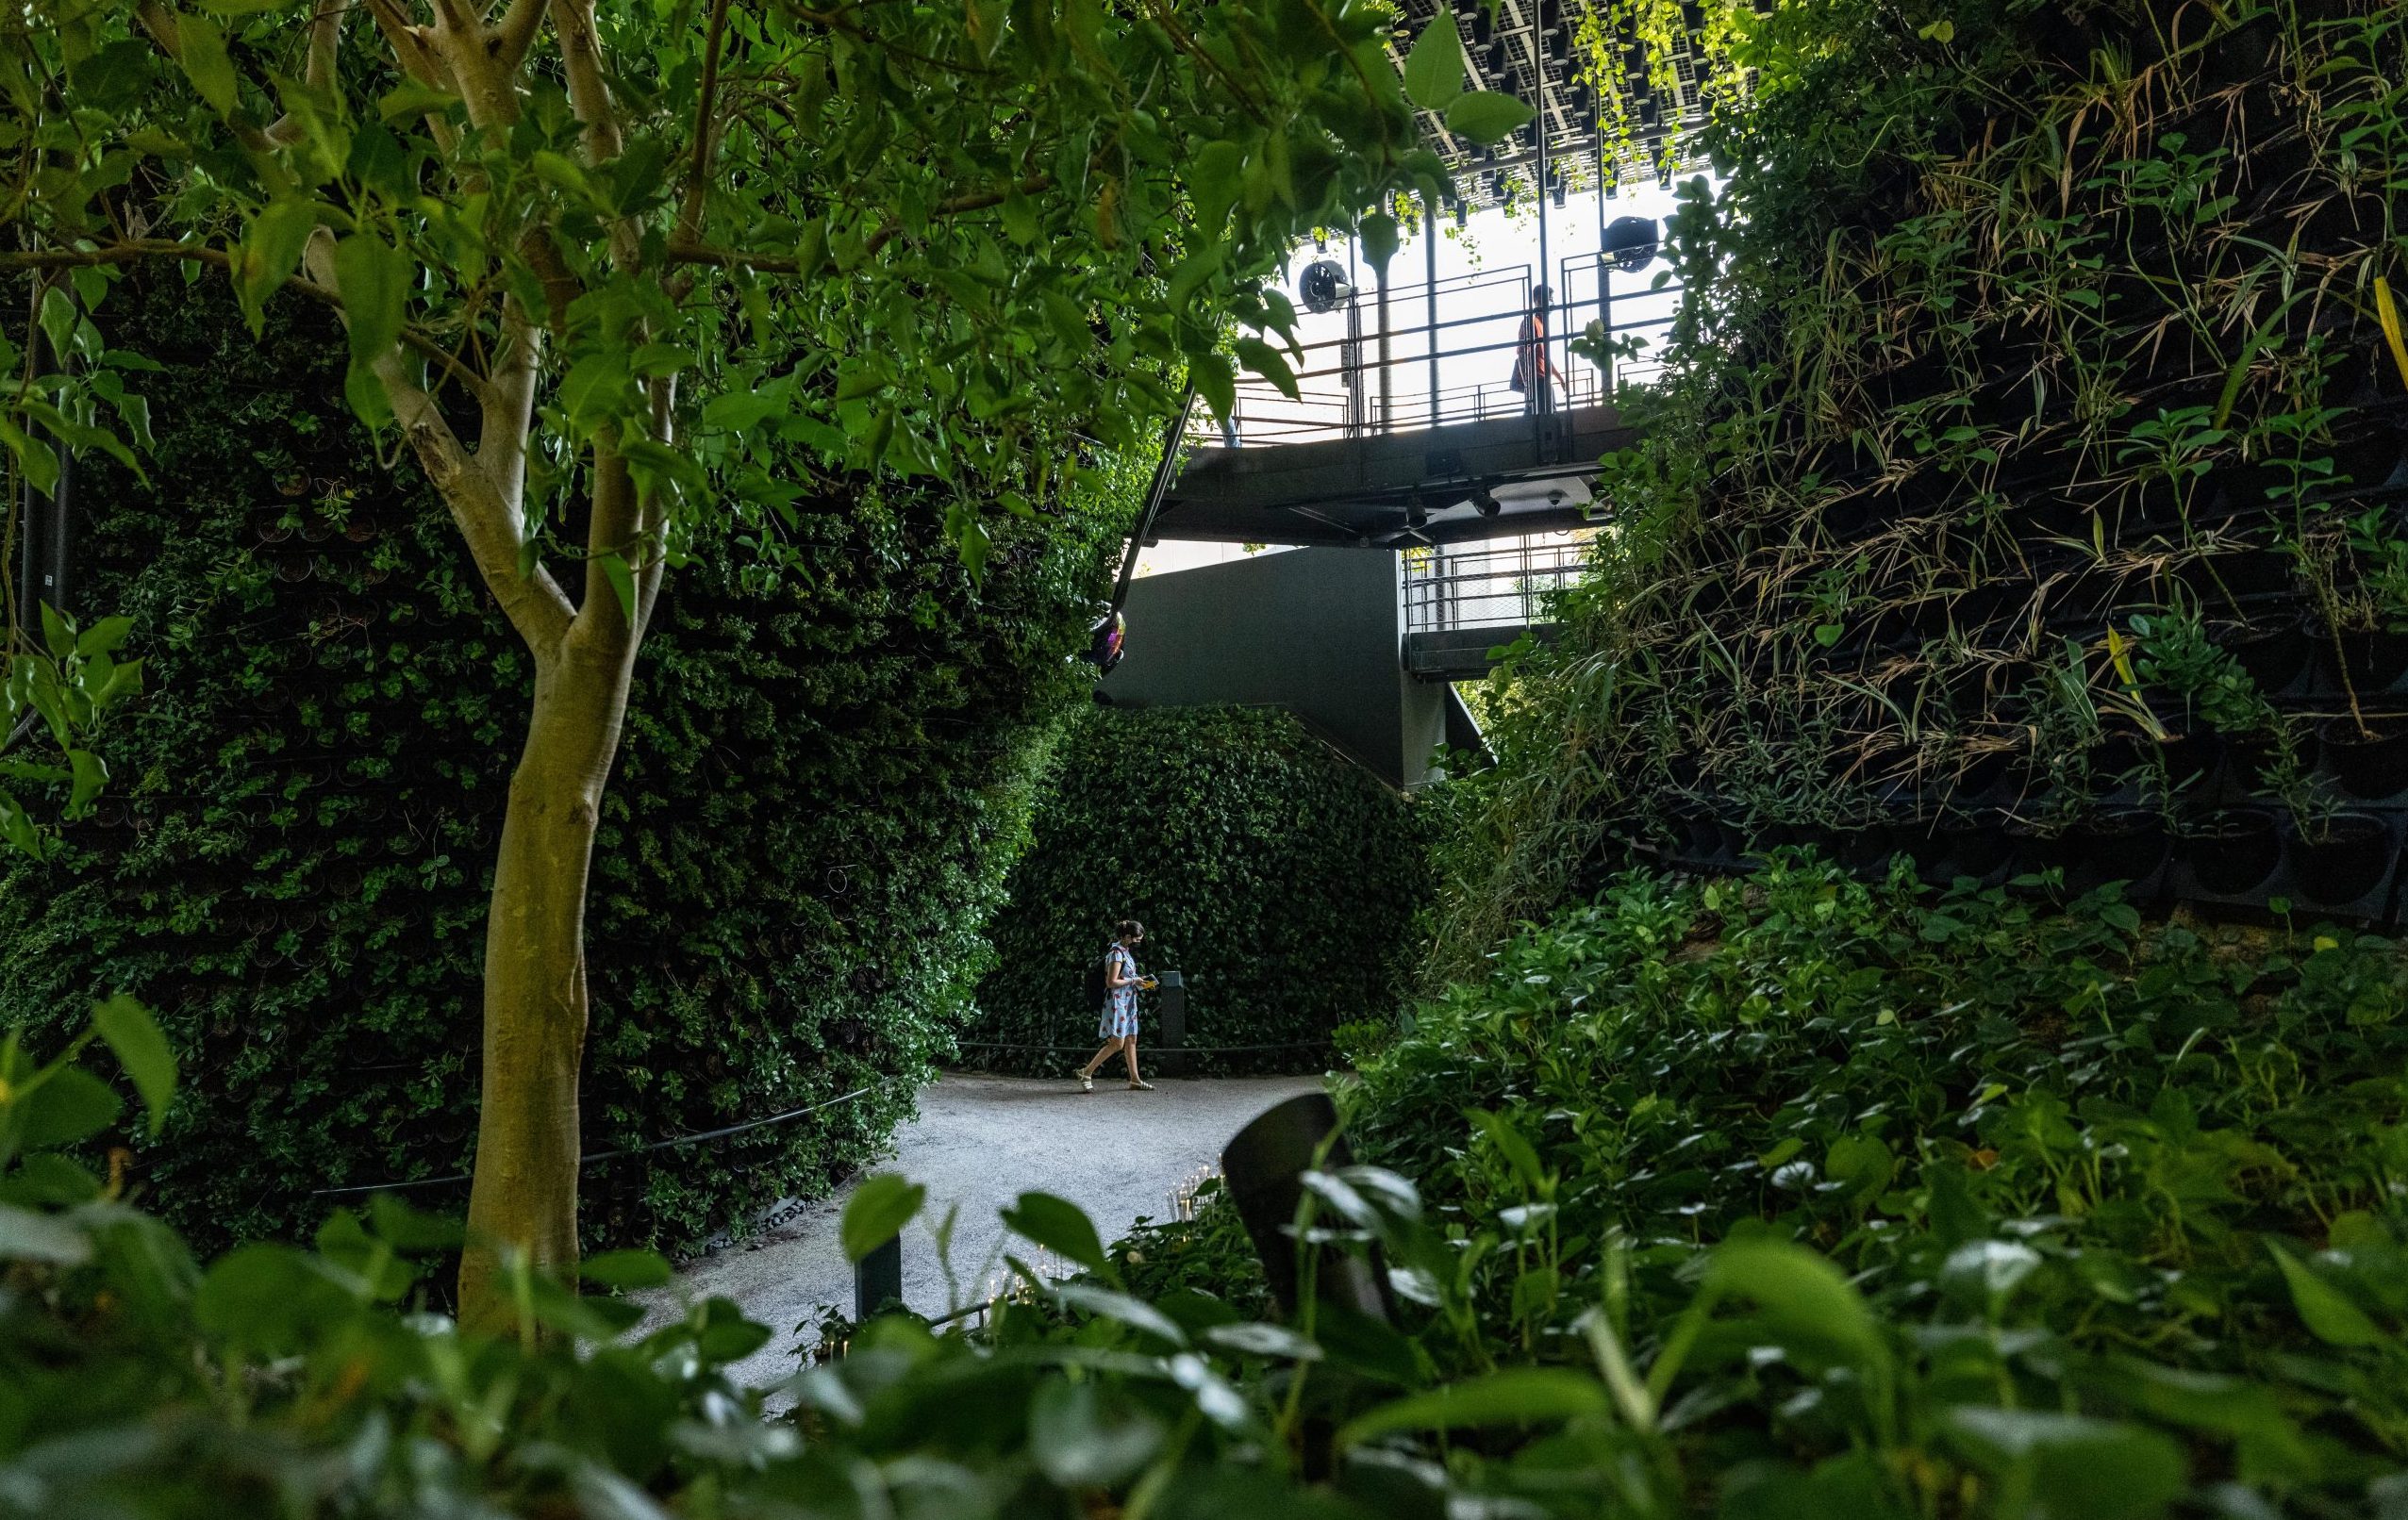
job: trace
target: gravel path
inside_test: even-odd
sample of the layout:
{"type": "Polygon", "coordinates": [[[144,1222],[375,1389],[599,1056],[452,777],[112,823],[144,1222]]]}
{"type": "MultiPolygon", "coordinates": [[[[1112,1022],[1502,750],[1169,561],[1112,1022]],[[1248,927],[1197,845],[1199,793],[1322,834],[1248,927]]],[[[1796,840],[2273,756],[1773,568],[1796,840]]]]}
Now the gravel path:
{"type": "MultiPolygon", "coordinates": [[[[1120,1077],[1105,1072],[1088,1096],[1069,1081],[950,1074],[921,1094],[919,1118],[896,1132],[894,1158],[876,1169],[897,1171],[928,1187],[928,1205],[904,1234],[905,1302],[924,1313],[947,1309],[947,1291],[932,1231],[950,1203],[959,1205],[952,1256],[964,1296],[973,1298],[995,1268],[1004,1234],[996,1212],[1024,1191],[1053,1192],[1085,1208],[1108,1242],[1139,1216],[1166,1217],[1172,1190],[1216,1159],[1234,1132],[1273,1103],[1320,1084],[1311,1077],[1159,1080],[1156,1092],[1129,1092],[1120,1077]]],[[[727,1296],[778,1333],[768,1346],[736,1369],[740,1380],[764,1387],[792,1374],[800,1347],[810,1340],[822,1305],[852,1309],[853,1279],[838,1242],[838,1221],[847,1192],[805,1207],[795,1218],[740,1246],[710,1253],[680,1270],[676,1283],[657,1296],[656,1313],[671,1313],[678,1297],[727,1296]]]]}

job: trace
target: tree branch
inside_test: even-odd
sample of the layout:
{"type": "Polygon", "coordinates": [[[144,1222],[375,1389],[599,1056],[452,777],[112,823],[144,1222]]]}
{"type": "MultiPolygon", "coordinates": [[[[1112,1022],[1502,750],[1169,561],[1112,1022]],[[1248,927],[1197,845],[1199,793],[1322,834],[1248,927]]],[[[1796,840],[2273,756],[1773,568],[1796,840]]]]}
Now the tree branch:
{"type": "MultiPolygon", "coordinates": [[[[727,249],[703,243],[672,242],[663,253],[672,265],[696,265],[742,270],[767,274],[796,274],[819,273],[803,269],[798,258],[792,256],[727,249]]],[[[1003,204],[1014,190],[1026,194],[1037,193],[1052,186],[1052,176],[1041,173],[1025,176],[1007,189],[969,192],[940,203],[927,213],[933,219],[965,214],[1003,204]]],[[[901,221],[889,220],[865,240],[862,251],[866,256],[877,253],[903,231],[901,221]]]]}
{"type": "Polygon", "coordinates": [[[608,91],[599,41],[593,26],[590,0],[547,0],[558,41],[573,109],[585,129],[589,163],[602,163],[617,157],[623,143],[608,91]]]}
{"type": "Polygon", "coordinates": [[[633,609],[623,608],[606,566],[614,556],[626,568],[632,579],[657,570],[658,551],[646,542],[644,506],[613,433],[600,433],[593,441],[591,508],[588,532],[585,593],[575,620],[580,636],[615,649],[619,636],[636,642],[644,607],[640,596],[633,609]]]}
{"type": "Polygon", "coordinates": [[[497,60],[506,74],[514,74],[530,50],[549,0],[509,0],[508,7],[491,32],[497,47],[497,60]]]}
{"type": "Polygon", "coordinates": [[[475,462],[498,484],[512,520],[523,521],[523,482],[541,350],[542,329],[531,320],[515,297],[505,294],[502,306],[502,333],[490,385],[480,398],[481,417],[475,462]]]}
{"type": "Polygon", "coordinates": [[[712,0],[704,43],[705,57],[693,133],[693,150],[687,189],[681,202],[673,242],[700,243],[702,233],[702,217],[706,199],[709,167],[717,144],[713,113],[719,83],[721,44],[728,0],[712,0]]]}
{"type": "MultiPolygon", "coordinates": [[[[0,273],[29,270],[130,265],[153,259],[184,259],[210,264],[232,274],[236,258],[231,252],[208,245],[163,240],[133,240],[89,249],[52,249],[0,251],[0,273]]],[[[401,340],[481,399],[490,386],[487,378],[460,361],[449,350],[418,328],[404,327],[401,340]]],[[[315,280],[295,275],[287,277],[279,289],[302,294],[340,313],[342,304],[337,291],[315,280]]]]}
{"type": "MultiPolygon", "coordinates": [[[[540,561],[522,570],[524,541],[520,515],[511,499],[463,445],[425,390],[410,377],[398,345],[372,362],[402,431],[431,483],[442,498],[482,577],[515,629],[540,662],[556,658],[573,614],[565,595],[540,561]]],[[[312,280],[339,289],[333,271],[333,238],[323,226],[312,233],[303,257],[312,280]]]]}
{"type": "MultiPolygon", "coordinates": [[[[330,92],[336,86],[341,22],[354,0],[323,0],[308,22],[309,33],[305,77],[307,88],[314,92],[330,92]]],[[[299,141],[303,134],[298,120],[289,112],[267,129],[266,138],[275,144],[289,146],[299,141]]]]}

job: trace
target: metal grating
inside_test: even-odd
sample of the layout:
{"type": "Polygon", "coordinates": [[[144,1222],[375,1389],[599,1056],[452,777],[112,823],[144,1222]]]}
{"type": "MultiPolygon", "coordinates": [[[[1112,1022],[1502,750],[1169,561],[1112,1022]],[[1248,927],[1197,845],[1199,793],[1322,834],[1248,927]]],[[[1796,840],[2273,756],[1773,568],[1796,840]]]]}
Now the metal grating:
{"type": "MultiPolygon", "coordinates": [[[[1492,12],[1488,0],[1398,0],[1401,16],[1389,46],[1397,66],[1442,5],[1451,6],[1464,41],[1472,87],[1510,93],[1540,108],[1540,118],[1501,143],[1483,148],[1454,136],[1433,111],[1416,112],[1420,132],[1455,177],[1458,195],[1471,206],[1495,206],[1533,184],[1543,124],[1549,165],[1580,188],[1593,187],[1599,173],[1601,102],[1579,75],[1580,34],[1593,8],[1580,0],[1497,0],[1492,12]]],[[[1667,150],[1677,153],[1679,136],[1702,121],[1709,67],[1698,41],[1705,22],[1701,4],[1683,4],[1684,27],[1674,34],[1671,71],[1651,70],[1644,49],[1628,17],[1617,22],[1605,7],[1594,8],[1594,23],[1622,63],[1622,92],[1634,103],[1637,143],[1617,154],[1608,176],[1617,185],[1667,176],[1667,150]]]]}

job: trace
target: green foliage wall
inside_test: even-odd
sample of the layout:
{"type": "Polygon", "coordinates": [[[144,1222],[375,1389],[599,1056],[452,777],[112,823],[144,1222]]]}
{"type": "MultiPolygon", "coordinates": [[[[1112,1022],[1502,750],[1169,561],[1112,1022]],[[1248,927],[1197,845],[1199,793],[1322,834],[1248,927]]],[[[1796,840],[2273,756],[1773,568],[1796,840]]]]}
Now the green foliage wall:
{"type": "MultiPolygon", "coordinates": [[[[169,367],[145,377],[159,437],[148,486],[96,472],[83,486],[81,606],[130,612],[153,693],[108,739],[116,780],[101,811],[49,867],[12,863],[0,885],[0,1022],[75,1019],[87,994],[133,991],[156,1007],[181,1051],[189,1087],[139,1171],[159,1206],[204,1240],[293,1233],[325,1212],[310,1189],[461,1172],[474,1144],[482,935],[499,805],[523,731],[529,667],[407,460],[388,469],[340,408],[340,339],[285,324],[255,345],[214,280],[185,290],[121,287],[106,312],[169,367]]],[[[903,498],[802,502],[800,573],[755,586],[710,562],[673,574],[644,653],[599,846],[588,923],[595,1008],[584,1087],[587,1150],[623,1149],[870,1090],[815,1115],[719,1143],[590,1167],[583,1181],[588,1243],[689,1245],[786,1195],[817,1192],[880,1147],[937,1058],[987,954],[980,933],[1024,829],[1037,737],[1079,686],[1065,653],[1081,646],[1102,523],[1004,537],[982,587],[968,585],[932,513],[903,498]]],[[[423,1207],[459,1208],[460,1189],[413,1194],[423,1207]]]]}
{"type": "Polygon", "coordinates": [[[1662,388],[1630,405],[1652,434],[1600,481],[1619,520],[1558,654],[1536,659],[1490,737],[1505,763],[1481,780],[1486,817],[1455,856],[1441,968],[1467,969],[1514,923],[1580,893],[1633,853],[1727,869],[1781,842],[1818,843],[1868,869],[1903,850],[1930,878],[2000,881],[2043,867],[2134,881],[2135,899],[2241,905],[2283,895],[2317,911],[2378,919],[2392,912],[2408,788],[2408,366],[2383,330],[2382,287],[2408,288],[2400,186],[2408,181],[2408,11],[2357,0],[2257,0],[2213,13],[2169,4],[1968,4],[1911,17],[1878,4],[1785,7],[1750,22],[1737,59],[1755,71],[1754,98],[1706,133],[1728,184],[1692,190],[1675,225],[1680,273],[1691,291],[1662,388]]]}
{"type": "MultiPolygon", "coordinates": [[[[1093,709],[1072,721],[1055,753],[1050,786],[992,930],[997,961],[977,990],[978,1013],[964,1040],[1036,1046],[1092,1044],[1096,1022],[1084,999],[1085,971],[1121,917],[1147,926],[1144,969],[1179,968],[1190,982],[1186,1042],[1195,1047],[1291,1044],[1289,1048],[1204,1060],[1204,1069],[1316,1069],[1327,1060],[1326,1033],[1337,1025],[1391,1011],[1428,884],[1417,807],[1318,739],[1284,711],[1235,708],[1093,709]]],[[[1000,1069],[1060,1070],[1065,1058],[969,1049],[964,1057],[1000,1069]]],[[[1148,1007],[1139,1039],[1141,1053],[1159,1028],[1148,1007]]]]}

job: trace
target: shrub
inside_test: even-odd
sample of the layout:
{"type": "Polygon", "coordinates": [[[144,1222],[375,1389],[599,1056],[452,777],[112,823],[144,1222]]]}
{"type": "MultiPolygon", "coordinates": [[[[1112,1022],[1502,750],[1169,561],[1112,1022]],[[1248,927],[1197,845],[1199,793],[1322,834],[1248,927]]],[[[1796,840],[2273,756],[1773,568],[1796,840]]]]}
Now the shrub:
{"type": "MultiPolygon", "coordinates": [[[[1426,869],[1415,805],[1313,736],[1290,715],[1263,708],[1090,710],[1072,723],[1053,755],[1052,783],[1033,825],[1033,844],[1009,876],[1009,903],[993,924],[996,963],[981,983],[966,1040],[1021,1046],[1090,1045],[1095,1024],[1082,993],[1086,970],[1122,917],[1139,919],[1149,932],[1142,966],[1182,969],[1189,983],[1187,1042],[1193,1047],[1271,1046],[1270,1049],[1202,1059],[1206,1069],[1311,1069],[1326,1059],[1329,1032],[1338,1024],[1390,1009],[1409,960],[1413,919],[1426,893],[1426,869]]],[[[1061,1061],[972,1046],[965,1054],[997,1066],[1056,1070],[1061,1061]]]]}
{"type": "MultiPolygon", "coordinates": [[[[147,486],[94,470],[81,479],[83,600],[130,614],[155,694],[119,720],[106,746],[118,781],[50,866],[10,862],[0,881],[1,1020],[42,1020],[89,996],[131,991],[158,1007],[193,1080],[162,1141],[141,1156],[161,1209],[203,1243],[306,1233],[326,1212],[311,1189],[464,1172],[474,1142],[479,979],[494,833],[524,710],[528,666],[414,471],[389,474],[340,406],[340,351],[292,331],[315,317],[293,313],[255,344],[216,281],[121,288],[109,314],[142,326],[167,371],[145,377],[159,438],[147,486]]],[[[586,1151],[623,1150],[867,1092],[799,1120],[694,1148],[600,1164],[585,1173],[585,1239],[685,1247],[786,1196],[815,1194],[882,1145],[938,1054],[987,954],[981,933],[1024,828],[1036,744],[1077,683],[1063,655],[1080,644],[1098,547],[1006,534],[979,587],[944,546],[938,510],[895,493],[796,502],[800,573],[751,582],[708,560],[672,575],[638,671],[625,748],[606,801],[589,910],[589,971],[597,1000],[584,1082],[586,1151]]]]}
{"type": "Polygon", "coordinates": [[[1827,865],[1785,856],[1750,885],[1636,873],[1504,946],[1487,975],[1422,1004],[1346,1096],[1357,1154],[1417,1180],[1473,1309],[1428,1330],[1441,1367],[1622,1358],[1643,1377],[1650,1450],[1752,1514],[1844,1491],[1887,1514],[1958,1494],[1961,1513],[2157,1513],[2180,1492],[2200,1512],[2333,1513],[2408,1488],[2408,1214],[2400,1192],[2408,1141],[2408,960],[2391,941],[2333,929],[2208,932],[2182,923],[2148,928],[2112,888],[2058,914],[1995,891],[1920,892],[1905,875],[1868,885],[1827,865]],[[1764,1317],[1731,1326],[1710,1310],[1752,1297],[1764,1317]]]}

